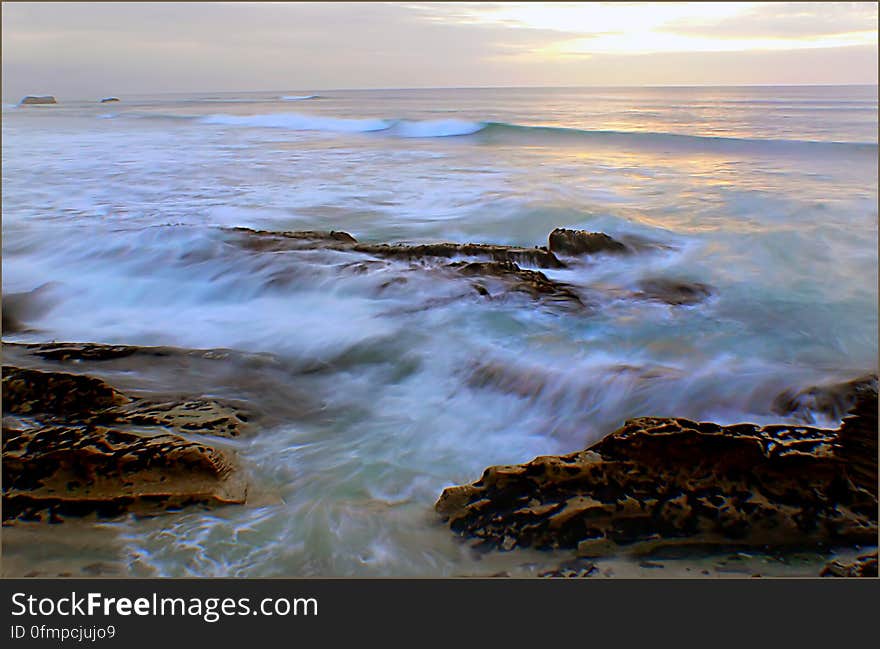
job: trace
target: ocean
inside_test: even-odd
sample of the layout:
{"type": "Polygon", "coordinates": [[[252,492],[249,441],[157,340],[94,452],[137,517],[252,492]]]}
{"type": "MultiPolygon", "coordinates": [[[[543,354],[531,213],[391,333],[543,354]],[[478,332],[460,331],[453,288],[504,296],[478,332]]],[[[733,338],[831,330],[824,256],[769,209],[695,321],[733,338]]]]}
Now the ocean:
{"type": "MultiPolygon", "coordinates": [[[[636,416],[676,416],[727,424],[801,421],[772,409],[781,391],[848,380],[878,370],[878,95],[876,86],[809,87],[567,88],[290,91],[120,97],[118,104],[67,100],[53,106],[3,106],[3,295],[40,289],[47,303],[24,332],[4,333],[4,342],[70,341],[228,349],[270,355],[274,366],[271,390],[249,388],[254,407],[274,411],[273,423],[250,437],[222,442],[237,453],[251,482],[248,505],[94,523],[65,522],[66,534],[4,529],[4,560],[22,571],[42,562],[62,567],[108,561],[116,574],[171,576],[429,576],[525,574],[546,558],[538,552],[476,554],[438,521],[432,507],[444,487],[475,481],[486,467],[579,450],[636,416]],[[555,227],[578,228],[649,243],[635,255],[598,255],[542,273],[576,288],[588,307],[572,313],[515,293],[484,300],[459,280],[403,259],[371,264],[368,255],[335,251],[290,251],[268,254],[228,244],[232,226],[266,230],[341,230],[372,243],[470,242],[542,247],[555,227]],[[640,297],[639,287],[658,278],[706,285],[711,295],[696,304],[675,305],[640,297]]],[[[247,392],[232,372],[218,383],[217,394],[228,397],[247,392]]],[[[812,424],[837,426],[817,415],[812,424]]]]}

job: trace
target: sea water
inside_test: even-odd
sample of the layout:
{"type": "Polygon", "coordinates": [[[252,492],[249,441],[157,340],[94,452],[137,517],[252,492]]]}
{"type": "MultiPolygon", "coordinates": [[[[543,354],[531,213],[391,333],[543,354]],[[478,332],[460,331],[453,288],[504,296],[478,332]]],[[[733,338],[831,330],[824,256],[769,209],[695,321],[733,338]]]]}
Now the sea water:
{"type": "Polygon", "coordinates": [[[478,479],[484,467],[579,450],[635,416],[679,416],[722,423],[795,421],[772,412],[778,393],[877,372],[877,86],[845,87],[623,88],[286,91],[125,97],[118,104],[61,98],[55,106],[3,106],[3,293],[45,288],[52,302],[25,333],[3,335],[6,341],[68,341],[231,349],[272,354],[288,371],[272,385],[279,394],[307,395],[314,414],[304,418],[280,408],[279,422],[226,445],[237,452],[251,483],[251,502],[245,506],[67,527],[68,533],[14,546],[18,562],[67,564],[110,557],[124,574],[226,576],[463,575],[518,569],[536,557],[519,551],[482,559],[438,521],[432,507],[444,487],[478,479]],[[536,247],[558,226],[649,240],[650,249],[628,256],[601,255],[545,274],[581,290],[590,307],[574,314],[517,296],[493,300],[461,295],[459,284],[399,261],[358,275],[342,270],[365,255],[323,251],[269,254],[228,246],[228,226],[271,230],[345,230],[364,242],[480,242],[536,247]],[[700,305],[674,306],[633,297],[641,280],[657,278],[706,283],[713,294],[700,305]],[[475,372],[490,366],[503,380],[474,381],[475,372]],[[395,272],[407,272],[407,283],[385,288],[395,272]]]}

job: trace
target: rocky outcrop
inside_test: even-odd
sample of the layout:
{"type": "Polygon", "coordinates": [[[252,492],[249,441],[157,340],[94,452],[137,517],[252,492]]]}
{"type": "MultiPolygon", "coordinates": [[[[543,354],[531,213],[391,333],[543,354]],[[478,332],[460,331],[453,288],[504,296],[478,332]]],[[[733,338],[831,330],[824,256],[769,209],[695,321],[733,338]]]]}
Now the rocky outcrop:
{"type": "Polygon", "coordinates": [[[614,253],[619,254],[629,252],[627,246],[606,234],[599,232],[590,232],[583,230],[573,230],[561,228],[555,228],[548,237],[548,247],[551,252],[574,256],[581,255],[588,255],[602,253],[614,253]]]}
{"type": "Polygon", "coordinates": [[[869,553],[858,556],[855,560],[849,562],[838,560],[831,561],[824,567],[820,574],[821,577],[878,577],[878,551],[869,553]]]}
{"type": "Polygon", "coordinates": [[[56,104],[57,102],[54,96],[25,96],[20,102],[21,105],[37,105],[56,104]]]}
{"type": "Polygon", "coordinates": [[[380,257],[411,260],[425,258],[451,258],[460,257],[483,258],[502,263],[525,264],[545,269],[564,268],[564,264],[550,251],[542,248],[525,248],[487,244],[473,244],[440,243],[416,245],[360,244],[352,246],[352,250],[380,257]]]}
{"type": "Polygon", "coordinates": [[[176,509],[191,504],[210,505],[245,502],[246,484],[237,474],[234,456],[184,434],[236,437],[247,428],[247,415],[224,403],[204,398],[157,402],[127,395],[100,379],[88,375],[3,366],[3,520],[46,520],[58,523],[64,516],[94,513],[105,517],[125,512],[148,513],[176,509]]]}
{"type": "Polygon", "coordinates": [[[271,232],[238,227],[231,230],[243,236],[242,244],[249,248],[258,250],[327,249],[357,252],[383,258],[408,260],[427,259],[447,259],[461,257],[487,259],[499,262],[509,262],[530,265],[540,268],[565,268],[564,264],[549,250],[542,248],[526,248],[499,245],[466,243],[402,244],[376,244],[360,243],[349,233],[337,231],[303,231],[271,232]]]}
{"type": "MultiPolygon", "coordinates": [[[[566,284],[552,280],[542,273],[538,271],[523,269],[511,261],[498,261],[494,262],[455,262],[448,264],[446,268],[451,268],[462,275],[475,278],[485,278],[490,277],[497,278],[505,282],[509,291],[524,293],[537,300],[549,301],[554,303],[577,307],[583,307],[584,303],[575,291],[566,284]]],[[[475,290],[482,295],[491,296],[487,288],[481,284],[474,284],[475,290]]]]}
{"type": "MultiPolygon", "coordinates": [[[[522,268],[520,264],[535,266],[539,268],[563,268],[564,264],[551,252],[544,248],[529,248],[484,244],[467,244],[445,243],[412,245],[398,244],[363,244],[344,231],[304,231],[270,232],[234,227],[237,244],[249,249],[264,252],[271,252],[318,249],[358,253],[374,257],[420,263],[410,267],[407,271],[446,273],[465,277],[472,281],[471,286],[477,294],[487,298],[497,297],[499,293],[517,293],[529,295],[534,300],[565,307],[584,308],[584,303],[574,288],[567,284],[551,279],[539,271],[522,268]],[[487,285],[488,280],[496,282],[498,290],[493,292],[487,285]]],[[[370,270],[367,261],[345,266],[351,272],[362,273],[370,270]]],[[[396,284],[406,284],[406,277],[398,277],[383,284],[382,290],[396,284]]]]}
{"type": "Polygon", "coordinates": [[[877,497],[867,484],[872,466],[876,477],[877,393],[865,395],[864,410],[856,410],[839,430],[782,425],[760,427],[749,424],[723,426],[680,419],[641,418],[633,420],[584,451],[560,457],[540,457],[524,465],[490,467],[475,484],[446,488],[435,507],[456,533],[477,539],[478,544],[510,551],[513,547],[576,548],[581,556],[596,556],[628,548],[643,552],[661,546],[819,546],[823,544],[872,544],[877,542],[877,497]],[[864,451],[851,440],[865,442],[873,425],[874,451],[857,462],[852,459],[864,451]]]}

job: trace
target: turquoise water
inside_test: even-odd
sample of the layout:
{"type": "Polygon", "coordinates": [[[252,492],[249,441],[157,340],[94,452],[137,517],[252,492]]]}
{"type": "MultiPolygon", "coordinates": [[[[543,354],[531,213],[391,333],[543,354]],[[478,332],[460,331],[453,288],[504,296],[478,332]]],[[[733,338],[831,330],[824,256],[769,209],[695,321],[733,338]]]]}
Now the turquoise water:
{"type": "MultiPolygon", "coordinates": [[[[40,332],[5,336],[5,340],[56,340],[230,348],[275,354],[290,371],[290,394],[306,392],[321,404],[322,416],[280,424],[234,444],[253,480],[253,505],[107,525],[115,550],[132,572],[168,575],[446,575],[488,570],[438,524],[430,508],[444,486],[474,480],[486,466],[579,449],[636,415],[683,416],[727,423],[780,421],[769,409],[779,391],[877,372],[877,87],[754,88],[510,89],[283,92],[123,98],[118,104],[81,102],[3,108],[3,292],[27,291],[47,283],[52,307],[31,324],[40,332]],[[575,285],[593,308],[577,315],[519,300],[448,299],[466,292],[459,283],[394,262],[362,275],[343,272],[354,253],[289,253],[262,255],[228,245],[227,225],[273,230],[340,229],[364,241],[467,241],[542,246],[553,227],[576,227],[647,239],[663,247],[628,257],[603,256],[545,274],[575,285]],[[697,306],[677,307],[630,298],[640,280],[659,277],[702,282],[713,287],[713,297],[697,306]],[[488,385],[472,380],[480,364],[503,369],[505,381],[488,385]],[[339,372],[302,375],[298,370],[341,359],[339,372]],[[408,283],[383,290],[381,285],[401,273],[408,283]]],[[[492,570],[520,560],[510,556],[492,560],[492,570]]]]}

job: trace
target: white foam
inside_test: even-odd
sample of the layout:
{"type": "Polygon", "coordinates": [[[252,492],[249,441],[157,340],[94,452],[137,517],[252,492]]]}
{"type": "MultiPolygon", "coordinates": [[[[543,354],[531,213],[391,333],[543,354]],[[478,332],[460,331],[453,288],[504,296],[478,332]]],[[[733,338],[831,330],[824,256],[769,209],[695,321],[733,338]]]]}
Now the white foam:
{"type": "Polygon", "coordinates": [[[319,98],[319,95],[305,95],[301,96],[281,96],[280,99],[284,101],[299,101],[315,99],[319,98]]]}
{"type": "Polygon", "coordinates": [[[338,118],[296,113],[275,113],[273,114],[243,115],[217,114],[208,115],[200,119],[201,123],[229,126],[280,128],[297,131],[319,131],[347,133],[385,131],[394,136],[406,138],[426,138],[470,135],[485,128],[486,123],[454,119],[417,121],[403,120],[338,118]]]}
{"type": "Polygon", "coordinates": [[[460,136],[473,134],[485,128],[486,123],[454,119],[447,119],[443,120],[413,121],[403,120],[394,125],[392,132],[400,137],[419,138],[460,136]]]}
{"type": "Polygon", "coordinates": [[[218,114],[206,116],[200,119],[201,123],[228,126],[261,127],[279,128],[297,131],[318,131],[339,132],[343,133],[381,131],[387,129],[394,123],[386,120],[376,119],[352,119],[325,117],[292,113],[278,113],[274,114],[250,115],[238,115],[218,114]]]}

